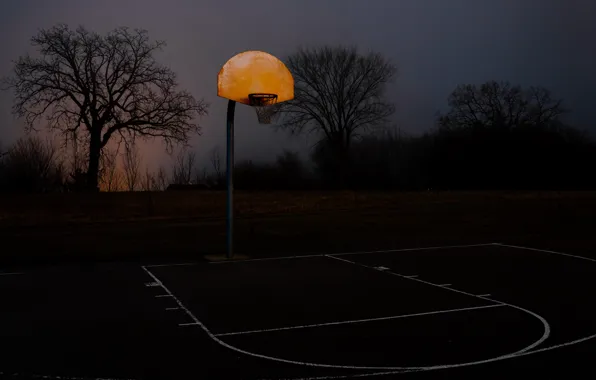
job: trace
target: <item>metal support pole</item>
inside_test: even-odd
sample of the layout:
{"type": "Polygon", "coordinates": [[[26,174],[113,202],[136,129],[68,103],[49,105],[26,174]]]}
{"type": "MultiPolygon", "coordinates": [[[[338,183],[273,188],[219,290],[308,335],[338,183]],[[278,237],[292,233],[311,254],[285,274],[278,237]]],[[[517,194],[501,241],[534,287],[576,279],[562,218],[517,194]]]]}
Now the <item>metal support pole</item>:
{"type": "Polygon", "coordinates": [[[236,101],[230,100],[229,99],[227,111],[227,157],[226,166],[227,188],[227,200],[226,208],[227,216],[226,220],[227,238],[227,251],[226,255],[229,260],[233,257],[233,180],[234,158],[234,114],[236,101]]]}

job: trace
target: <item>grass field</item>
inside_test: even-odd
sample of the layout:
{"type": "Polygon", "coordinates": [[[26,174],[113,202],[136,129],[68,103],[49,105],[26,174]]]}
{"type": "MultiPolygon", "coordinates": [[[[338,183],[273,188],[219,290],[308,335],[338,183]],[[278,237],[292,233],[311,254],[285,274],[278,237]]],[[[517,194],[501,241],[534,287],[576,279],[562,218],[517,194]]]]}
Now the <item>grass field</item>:
{"type": "MultiPolygon", "coordinates": [[[[416,193],[330,192],[236,192],[235,197],[235,247],[237,252],[256,257],[297,253],[331,252],[493,242],[522,243],[546,249],[563,249],[574,252],[591,253],[596,246],[596,192],[424,192],[416,193]]],[[[225,192],[184,192],[71,194],[0,197],[0,237],[2,244],[0,259],[3,265],[31,265],[64,262],[89,262],[98,260],[153,261],[197,260],[209,253],[222,253],[225,249],[225,192]]]]}

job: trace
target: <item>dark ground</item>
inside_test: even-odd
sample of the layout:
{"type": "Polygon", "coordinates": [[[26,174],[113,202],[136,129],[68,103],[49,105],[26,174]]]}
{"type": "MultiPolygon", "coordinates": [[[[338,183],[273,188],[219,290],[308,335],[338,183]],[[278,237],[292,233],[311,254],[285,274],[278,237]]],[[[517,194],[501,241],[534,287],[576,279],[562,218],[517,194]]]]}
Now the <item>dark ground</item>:
{"type": "MultiPolygon", "coordinates": [[[[445,250],[431,250],[339,256],[356,264],[325,257],[148,268],[213,334],[481,307],[473,310],[304,329],[222,336],[221,340],[242,350],[304,362],[373,367],[429,366],[471,362],[522,350],[543,337],[544,327],[539,318],[508,305],[519,306],[543,317],[550,325],[550,336],[530,352],[574,341],[596,333],[595,282],[596,262],[528,250],[490,246],[445,250]],[[419,282],[451,285],[467,295],[419,282]],[[417,279],[408,279],[388,273],[420,275],[417,279]],[[390,268],[385,273],[359,265],[390,268]]],[[[4,377],[22,379],[50,375],[65,378],[121,378],[150,379],[225,378],[268,379],[364,375],[392,370],[350,370],[281,363],[240,353],[216,343],[198,325],[178,326],[195,321],[183,310],[165,310],[178,305],[172,297],[154,297],[165,292],[140,265],[202,260],[203,254],[223,252],[225,235],[221,219],[188,218],[68,224],[64,221],[27,226],[7,223],[0,231],[2,271],[24,273],[0,276],[0,330],[1,344],[0,371],[4,377]]],[[[595,258],[596,238],[595,195],[569,196],[483,197],[478,195],[398,205],[381,209],[361,206],[357,209],[240,217],[236,225],[236,251],[260,258],[310,253],[330,253],[497,242],[558,251],[595,258]]],[[[596,375],[590,365],[596,351],[594,339],[568,346],[479,365],[411,373],[377,375],[372,378],[499,378],[517,375],[550,379],[590,378],[596,375]]]]}
{"type": "MultiPolygon", "coordinates": [[[[500,241],[549,249],[570,251],[590,255],[596,247],[596,192],[523,192],[457,193],[289,193],[240,193],[235,197],[235,251],[257,257],[304,253],[336,252],[500,241]]],[[[0,266],[5,267],[107,261],[143,263],[171,261],[200,260],[205,254],[222,253],[225,249],[225,194],[183,192],[171,194],[152,194],[154,202],[152,216],[146,215],[147,194],[107,193],[87,199],[77,195],[47,199],[47,205],[37,197],[0,198],[0,220],[0,240],[7,249],[0,251],[0,266]],[[27,209],[19,213],[19,206],[27,209]]]]}
{"type": "Polygon", "coordinates": [[[99,378],[172,379],[205,378],[272,379],[359,375],[397,371],[394,367],[463,366],[419,372],[384,375],[379,378],[502,378],[517,375],[546,378],[586,378],[596,375],[592,365],[596,341],[589,340],[554,349],[547,348],[596,335],[596,309],[593,301],[596,262],[541,252],[490,245],[475,247],[360,254],[243,262],[201,263],[191,265],[142,267],[131,264],[108,264],[81,266],[58,266],[1,276],[0,334],[3,348],[2,369],[5,378],[99,378]],[[401,318],[276,331],[226,335],[239,332],[406,315],[401,318]],[[528,347],[547,351],[474,365],[465,364],[521,352],[528,347]],[[374,369],[319,368],[304,363],[365,367],[374,369]],[[222,344],[211,339],[193,317],[200,321],[222,344]],[[301,364],[273,361],[270,357],[292,360],[301,364]],[[241,353],[223,345],[228,344],[247,352],[241,353]],[[269,358],[250,356],[255,353],[269,358]]]}

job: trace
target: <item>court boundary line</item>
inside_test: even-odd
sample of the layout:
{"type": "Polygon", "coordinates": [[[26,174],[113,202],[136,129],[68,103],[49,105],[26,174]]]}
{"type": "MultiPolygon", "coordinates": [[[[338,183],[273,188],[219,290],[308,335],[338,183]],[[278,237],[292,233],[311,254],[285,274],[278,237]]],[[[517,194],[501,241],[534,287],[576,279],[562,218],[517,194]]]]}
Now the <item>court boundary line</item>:
{"type": "MultiPolygon", "coordinates": [[[[596,338],[596,333],[588,336],[580,338],[574,340],[513,355],[511,354],[503,355],[499,357],[476,362],[465,363],[452,365],[440,366],[446,368],[411,367],[410,369],[404,368],[397,370],[387,370],[380,372],[372,372],[357,374],[294,378],[288,378],[288,380],[325,380],[380,376],[387,375],[425,371],[439,369],[445,369],[477,365],[536,354],[570,346],[582,343],[596,338]]],[[[475,246],[499,246],[507,248],[533,251],[558,255],[595,262],[596,260],[591,258],[555,251],[500,243],[489,243],[475,246]]],[[[84,380],[88,379],[101,380],[133,380],[131,379],[105,378],[88,378],[31,374],[33,378],[54,379],[76,379],[84,380]]],[[[412,249],[341,253],[343,255],[366,253],[396,252],[400,251],[433,249],[433,247],[412,249]]],[[[200,263],[163,264],[141,266],[150,276],[156,279],[146,267],[174,266],[187,265],[195,265],[200,263]]],[[[213,339],[219,344],[238,352],[245,353],[251,356],[255,356],[259,355],[238,349],[218,339],[213,339]]],[[[331,255],[339,255],[337,254],[320,254],[315,255],[286,257],[290,258],[315,257],[331,255]]],[[[0,273],[0,275],[21,275],[25,272],[13,272],[11,273],[0,273]]],[[[210,332],[200,321],[198,324],[212,338],[210,332]]],[[[407,279],[422,281],[410,276],[401,276],[407,279]]],[[[452,248],[458,248],[455,246],[449,247],[437,247],[434,249],[452,248]]],[[[180,308],[190,313],[181,303],[180,308]]],[[[382,271],[392,274],[400,276],[399,274],[387,271],[382,271]]],[[[158,280],[159,284],[166,290],[162,282],[158,280]]],[[[179,303],[180,302],[172,293],[172,297],[179,303]]],[[[7,375],[7,373],[0,371],[1,376],[7,375]]],[[[485,295],[481,296],[470,294],[482,299],[485,295]]],[[[308,364],[306,363],[290,363],[293,364],[308,364]]],[[[494,301],[491,298],[486,301],[494,301]]],[[[446,288],[450,291],[455,289],[446,288]]]]}
{"type": "MultiPolygon", "coordinates": [[[[446,249],[469,248],[478,247],[493,246],[497,243],[484,243],[480,244],[457,245],[441,246],[419,247],[410,248],[392,249],[383,250],[363,251],[312,254],[272,257],[250,259],[223,261],[218,261],[208,262],[208,264],[218,265],[219,264],[231,264],[249,262],[285,260],[308,258],[323,257],[327,255],[343,256],[344,255],[370,254],[377,253],[405,252],[414,251],[435,250],[446,249]]],[[[204,262],[185,262],[181,263],[159,264],[153,264],[143,265],[143,267],[150,268],[176,266],[191,266],[201,264],[204,262]]]]}
{"type": "Polygon", "coordinates": [[[581,259],[589,261],[596,262],[596,259],[586,257],[582,256],[569,254],[556,251],[540,249],[528,247],[498,243],[493,243],[492,245],[498,246],[515,249],[522,250],[536,251],[537,252],[552,254],[579,259],[581,259]]]}
{"type": "MultiPolygon", "coordinates": [[[[576,339],[571,341],[540,348],[515,355],[505,356],[491,361],[494,362],[509,359],[527,356],[571,346],[585,342],[596,338],[596,333],[588,336],[576,339]]],[[[426,371],[423,369],[419,370],[404,370],[376,372],[360,374],[343,375],[335,376],[321,376],[297,378],[288,378],[284,380],[328,380],[354,378],[379,376],[426,371]]],[[[545,253],[555,254],[595,262],[596,260],[583,256],[568,254],[560,252],[521,246],[511,245],[500,243],[494,243],[491,245],[515,249],[528,250],[545,253]]],[[[487,363],[471,363],[457,366],[462,367],[487,363]]],[[[486,297],[491,295],[482,295],[479,297],[486,297]]]]}
{"type": "Polygon", "coordinates": [[[370,266],[330,255],[327,255],[327,257],[376,271],[381,273],[385,273],[412,281],[422,283],[434,287],[461,294],[475,298],[513,308],[526,313],[538,319],[543,324],[544,332],[542,337],[531,345],[510,355],[516,355],[530,350],[536,347],[545,341],[550,335],[550,326],[546,320],[546,319],[536,313],[521,307],[505,302],[497,300],[493,298],[489,298],[450,287],[440,285],[416,278],[409,278],[392,271],[379,271],[370,266]]]}
{"type": "MultiPolygon", "coordinates": [[[[453,368],[483,364],[494,362],[515,357],[522,353],[527,352],[540,344],[547,338],[550,333],[550,327],[544,318],[532,312],[519,307],[492,299],[480,297],[470,293],[462,292],[472,297],[484,300],[494,304],[503,304],[527,312],[542,321],[545,327],[545,332],[540,339],[528,346],[515,352],[477,361],[462,363],[427,366],[406,367],[400,366],[364,366],[338,365],[304,362],[265,355],[245,350],[237,347],[225,342],[210,331],[208,327],[199,320],[165,285],[154,273],[150,271],[148,266],[140,266],[155,282],[159,283],[162,288],[179,306],[213,341],[226,348],[249,356],[272,361],[315,368],[327,368],[361,370],[373,370],[394,371],[389,373],[415,372],[453,368]]],[[[334,259],[360,265],[349,260],[334,257],[334,259]]],[[[414,278],[409,278],[408,280],[426,283],[425,281],[414,278]]],[[[439,287],[439,288],[457,292],[461,292],[451,288],[447,288],[439,287]]],[[[396,273],[388,271],[375,271],[397,275],[396,273]]],[[[427,283],[433,286],[437,284],[427,283]]],[[[494,245],[494,243],[490,243],[489,245],[494,245]]]]}
{"type": "Polygon", "coordinates": [[[353,320],[329,322],[316,324],[300,325],[276,328],[253,330],[213,334],[216,336],[230,336],[251,334],[273,332],[291,330],[323,327],[347,324],[353,324],[391,320],[414,317],[445,314],[449,313],[469,311],[499,307],[503,307],[507,305],[492,304],[494,305],[487,305],[472,307],[424,312],[391,316],[353,320]]]}
{"type": "Polygon", "coordinates": [[[34,379],[57,380],[137,380],[133,378],[123,378],[101,377],[89,377],[71,376],[47,375],[33,374],[15,373],[1,372],[0,370],[0,376],[8,376],[17,377],[25,376],[25,378],[34,379]]]}

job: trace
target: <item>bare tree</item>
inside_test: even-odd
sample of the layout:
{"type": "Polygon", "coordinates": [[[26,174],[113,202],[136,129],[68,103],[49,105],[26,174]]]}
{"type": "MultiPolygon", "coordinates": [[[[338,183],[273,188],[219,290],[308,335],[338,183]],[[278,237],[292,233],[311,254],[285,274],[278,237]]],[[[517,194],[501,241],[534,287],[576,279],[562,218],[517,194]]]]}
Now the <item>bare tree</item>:
{"type": "Polygon", "coordinates": [[[351,140],[368,128],[385,124],[395,110],[395,106],[384,99],[386,87],[396,73],[396,67],[379,53],[360,54],[355,47],[330,47],[326,46],[321,48],[303,49],[289,56],[286,63],[295,80],[295,98],[291,101],[279,104],[279,111],[283,114],[279,127],[290,131],[295,134],[308,133],[315,133],[323,138],[325,144],[329,145],[340,165],[340,170],[347,165],[351,140]]]}
{"type": "Polygon", "coordinates": [[[186,185],[191,183],[195,165],[196,153],[189,151],[185,148],[180,151],[176,157],[172,170],[172,184],[182,184],[186,185]]]}
{"type": "Polygon", "coordinates": [[[163,139],[169,151],[175,143],[188,141],[191,132],[200,133],[200,126],[192,120],[197,116],[206,115],[208,106],[203,100],[197,100],[187,91],[177,91],[177,80],[174,71],[155,62],[154,55],[166,45],[163,41],[151,42],[146,31],[121,27],[103,36],[80,27],[72,31],[67,25],[61,24],[49,29],[43,29],[31,39],[32,46],[38,49],[40,57],[22,56],[16,61],[13,76],[4,79],[5,89],[14,89],[15,101],[12,112],[25,119],[28,130],[34,129],[40,120],[47,121],[49,129],[60,131],[65,141],[81,130],[87,135],[89,156],[87,172],[89,190],[97,191],[100,156],[103,148],[115,134],[122,139],[138,137],[163,139]]]}
{"type": "Polygon", "coordinates": [[[203,169],[199,170],[200,169],[195,170],[194,175],[194,183],[197,184],[209,185],[209,176],[206,168],[204,167],[203,169]]]}
{"type": "Polygon", "coordinates": [[[439,117],[439,125],[444,128],[473,127],[477,126],[510,128],[525,125],[540,126],[555,125],[559,120],[560,116],[566,112],[562,105],[562,101],[553,99],[549,91],[541,87],[531,87],[525,90],[520,86],[514,86],[507,82],[490,81],[479,86],[469,84],[459,86],[453,91],[448,100],[450,109],[448,113],[439,117]]]}
{"type": "Polygon", "coordinates": [[[2,161],[2,178],[4,190],[27,193],[32,193],[58,191],[62,189],[64,179],[64,167],[59,155],[59,151],[51,140],[43,140],[37,137],[20,138],[9,151],[5,155],[2,161]]]}
{"type": "Polygon", "coordinates": [[[214,179],[215,185],[220,185],[224,182],[225,178],[225,173],[222,167],[222,160],[220,151],[219,146],[215,146],[210,153],[210,160],[214,174],[214,179]]]}
{"type": "Polygon", "coordinates": [[[7,149],[3,148],[1,141],[0,142],[0,160],[10,152],[7,149]]]}
{"type": "Polygon", "coordinates": [[[155,191],[155,179],[153,175],[150,171],[149,168],[146,168],[142,178],[141,181],[141,190],[144,191],[155,191]]]}
{"type": "Polygon", "coordinates": [[[128,191],[135,191],[137,188],[141,179],[140,171],[141,157],[137,144],[133,142],[132,144],[127,144],[123,157],[123,168],[126,185],[128,191]]]}
{"type": "Polygon", "coordinates": [[[87,166],[89,156],[87,147],[85,137],[74,131],[69,138],[64,141],[63,149],[69,158],[69,176],[73,185],[78,188],[86,186],[87,179],[85,167],[87,166]]]}
{"type": "Polygon", "coordinates": [[[168,177],[164,168],[160,166],[155,177],[156,177],[156,190],[159,191],[163,191],[167,188],[168,184],[168,177]]]}
{"type": "Polygon", "coordinates": [[[119,180],[119,174],[117,166],[117,160],[119,153],[119,149],[120,145],[115,146],[117,147],[111,149],[106,146],[102,152],[100,163],[100,182],[105,191],[109,192],[118,190],[119,180]]]}

